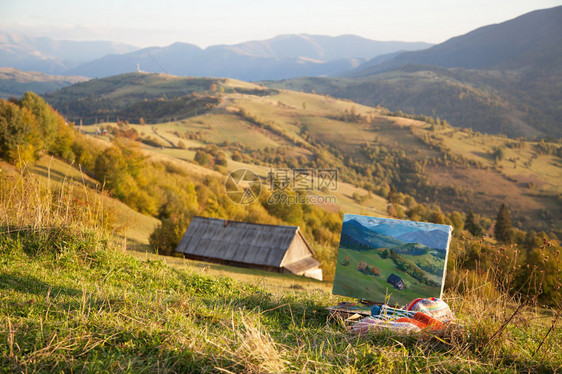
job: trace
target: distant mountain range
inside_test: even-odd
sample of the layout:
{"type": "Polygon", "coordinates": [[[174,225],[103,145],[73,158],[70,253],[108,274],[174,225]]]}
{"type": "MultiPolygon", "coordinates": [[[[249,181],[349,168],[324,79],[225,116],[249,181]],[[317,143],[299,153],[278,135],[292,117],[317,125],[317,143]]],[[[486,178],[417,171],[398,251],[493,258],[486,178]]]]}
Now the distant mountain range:
{"type": "Polygon", "coordinates": [[[355,219],[352,219],[345,222],[342,227],[341,241],[340,245],[344,246],[361,247],[366,250],[376,248],[386,247],[387,248],[396,247],[405,243],[390,236],[384,235],[375,231],[370,228],[365,226],[355,219]]]}
{"type": "Polygon", "coordinates": [[[128,45],[105,41],[61,41],[48,38],[32,38],[20,35],[4,33],[0,35],[0,64],[5,67],[12,67],[26,71],[34,71],[52,74],[74,75],[99,78],[137,71],[137,65],[143,71],[197,77],[226,77],[252,81],[290,78],[302,76],[317,76],[337,74],[356,68],[362,63],[380,55],[399,52],[423,49],[432,45],[421,42],[375,41],[353,35],[344,35],[335,37],[318,35],[281,35],[268,40],[250,41],[234,45],[215,45],[203,49],[188,43],[177,43],[164,47],[153,47],[141,49],[128,45]]]}
{"type": "Polygon", "coordinates": [[[12,67],[24,71],[31,71],[49,74],[70,75],[69,70],[85,62],[93,60],[109,54],[118,54],[131,52],[139,48],[126,44],[108,41],[79,41],[57,40],[45,37],[30,37],[18,34],[8,33],[0,33],[0,67],[12,67]]]}
{"type": "Polygon", "coordinates": [[[352,35],[345,35],[336,37],[300,34],[302,35],[283,35],[267,40],[246,42],[234,45],[217,45],[202,49],[192,44],[176,43],[166,47],[157,47],[147,48],[121,55],[109,55],[69,70],[69,74],[93,77],[104,77],[134,71],[139,63],[142,71],[155,72],[165,72],[176,75],[203,77],[226,77],[250,81],[263,80],[273,80],[304,76],[316,76],[336,74],[356,67],[367,60],[380,55],[398,51],[428,48],[429,43],[389,42],[375,41],[352,35]]]}
{"type": "Polygon", "coordinates": [[[448,234],[440,230],[436,229],[436,230],[427,231],[417,230],[419,231],[405,233],[401,235],[396,236],[396,238],[402,241],[409,243],[419,243],[431,248],[444,250],[443,245],[448,243],[448,234]]]}
{"type": "Polygon", "coordinates": [[[451,68],[498,70],[560,68],[562,60],[562,6],[554,8],[534,11],[502,23],[482,27],[463,35],[452,38],[442,43],[420,51],[416,51],[400,53],[388,61],[372,60],[345,76],[359,78],[402,67],[409,64],[428,65],[451,68]]]}
{"type": "MultiPolygon", "coordinates": [[[[138,49],[132,46],[109,42],[82,42],[58,41],[47,38],[30,38],[9,34],[0,34],[0,65],[27,71],[32,70],[45,73],[99,78],[136,71],[138,65],[142,71],[197,77],[223,77],[262,82],[271,87],[313,92],[351,100],[361,104],[386,107],[392,111],[436,117],[453,125],[487,133],[504,134],[513,137],[562,138],[562,36],[562,6],[535,11],[502,23],[483,27],[434,46],[426,43],[382,42],[349,35],[335,37],[315,35],[283,35],[267,40],[251,41],[233,45],[217,45],[203,49],[189,43],[176,43],[169,46],[138,49]]],[[[9,89],[10,80],[3,86],[9,89]]]]}
{"type": "Polygon", "coordinates": [[[369,229],[377,232],[384,235],[389,236],[396,237],[402,234],[416,232],[420,230],[414,227],[401,225],[393,225],[384,223],[382,224],[377,224],[369,226],[369,229]]]}
{"type": "Polygon", "coordinates": [[[549,137],[562,137],[562,89],[562,6],[532,12],[502,23],[483,27],[424,50],[379,56],[338,78],[302,78],[278,82],[267,82],[268,86],[315,92],[352,100],[362,104],[373,106],[380,105],[394,111],[437,117],[459,127],[468,127],[481,132],[506,134],[510,136],[549,137]]]}

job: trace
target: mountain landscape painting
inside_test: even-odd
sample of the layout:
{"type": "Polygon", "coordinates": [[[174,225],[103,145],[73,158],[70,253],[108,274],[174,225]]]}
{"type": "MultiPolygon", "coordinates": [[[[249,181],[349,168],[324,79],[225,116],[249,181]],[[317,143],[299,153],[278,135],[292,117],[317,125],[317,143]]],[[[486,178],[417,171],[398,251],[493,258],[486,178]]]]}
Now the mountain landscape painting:
{"type": "Polygon", "coordinates": [[[448,249],[453,228],[447,225],[345,214],[343,223],[333,286],[333,294],[391,304],[405,305],[416,298],[425,297],[441,297],[443,287],[448,249]]]}

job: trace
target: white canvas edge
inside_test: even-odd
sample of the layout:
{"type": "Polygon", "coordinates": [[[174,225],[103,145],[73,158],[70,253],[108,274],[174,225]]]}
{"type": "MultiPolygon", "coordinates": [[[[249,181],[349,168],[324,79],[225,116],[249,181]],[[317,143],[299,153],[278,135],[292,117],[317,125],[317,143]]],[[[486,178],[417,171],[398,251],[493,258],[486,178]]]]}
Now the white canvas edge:
{"type": "Polygon", "coordinates": [[[453,226],[448,225],[450,229],[449,230],[449,235],[447,244],[446,249],[445,263],[442,280],[441,289],[439,297],[439,299],[442,299],[443,294],[444,290],[445,282],[447,271],[448,261],[448,257],[450,248],[450,244],[452,239],[452,233],[454,230],[453,226]]]}

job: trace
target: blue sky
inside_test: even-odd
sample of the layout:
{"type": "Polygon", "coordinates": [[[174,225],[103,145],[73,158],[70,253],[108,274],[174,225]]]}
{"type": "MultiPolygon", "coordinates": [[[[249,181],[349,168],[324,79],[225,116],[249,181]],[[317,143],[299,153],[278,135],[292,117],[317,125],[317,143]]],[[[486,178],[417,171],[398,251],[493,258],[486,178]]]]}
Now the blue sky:
{"type": "Polygon", "coordinates": [[[438,43],[485,25],[502,22],[533,10],[562,5],[562,0],[480,0],[468,1],[432,0],[362,1],[310,0],[261,1],[251,0],[230,1],[222,0],[205,1],[155,0],[150,1],[88,0],[73,1],[61,0],[0,0],[0,31],[71,40],[112,40],[131,44],[142,47],[157,45],[162,46],[178,41],[192,43],[202,47],[217,44],[232,44],[245,41],[266,39],[280,34],[299,33],[330,35],[354,34],[376,40],[422,41],[438,43]]]}

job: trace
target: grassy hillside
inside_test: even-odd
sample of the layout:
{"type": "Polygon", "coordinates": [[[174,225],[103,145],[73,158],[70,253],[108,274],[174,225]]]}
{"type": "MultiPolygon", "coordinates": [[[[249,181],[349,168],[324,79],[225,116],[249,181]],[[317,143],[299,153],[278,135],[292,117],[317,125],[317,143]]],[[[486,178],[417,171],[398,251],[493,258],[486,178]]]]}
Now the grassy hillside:
{"type": "Polygon", "coordinates": [[[391,110],[437,117],[448,122],[457,127],[471,128],[476,131],[493,134],[505,134],[512,137],[546,137],[557,138],[561,137],[560,114],[558,104],[559,95],[557,85],[561,78],[559,71],[549,74],[539,70],[526,70],[524,74],[519,71],[469,70],[409,64],[392,70],[355,78],[300,78],[277,82],[265,82],[270,87],[313,92],[351,100],[364,105],[375,106],[380,105],[391,110]]]}
{"type": "MultiPolygon", "coordinates": [[[[248,269],[215,264],[175,257],[162,256],[154,253],[149,245],[149,236],[160,222],[157,218],[139,213],[117,199],[110,197],[108,193],[100,190],[100,183],[86,174],[74,165],[53,157],[45,156],[24,170],[29,179],[31,184],[38,183],[38,187],[62,193],[66,193],[76,199],[87,202],[87,206],[95,206],[105,212],[104,216],[115,237],[121,240],[119,244],[130,251],[130,255],[141,261],[160,261],[174,268],[182,269],[188,267],[194,271],[217,277],[227,276],[237,280],[268,287],[269,290],[298,289],[305,289],[311,291],[323,290],[328,293],[331,289],[331,284],[327,282],[319,282],[305,278],[288,274],[279,274],[253,269],[248,269]]],[[[21,170],[0,160],[0,176],[3,188],[14,188],[13,180],[22,180],[21,170]]],[[[187,168],[192,175],[214,175],[218,173],[191,163],[184,163],[169,157],[151,154],[150,159],[172,162],[187,168]]],[[[17,196],[8,196],[10,200],[16,200],[17,196]]]]}
{"type": "Polygon", "coordinates": [[[422,293],[429,296],[439,297],[440,291],[440,287],[426,285],[420,282],[409,274],[405,273],[399,273],[405,284],[404,290],[397,290],[387,282],[388,277],[392,274],[396,273],[396,265],[392,259],[388,258],[383,258],[378,251],[374,250],[360,253],[360,257],[356,250],[343,247],[338,250],[338,263],[343,264],[346,257],[349,258],[349,264],[341,268],[342,272],[338,272],[334,280],[334,293],[348,295],[359,298],[363,295],[369,294],[378,295],[387,295],[389,305],[405,305],[422,293]],[[380,273],[377,275],[358,271],[358,266],[360,262],[365,262],[370,266],[376,266],[380,273]]]}
{"type": "Polygon", "coordinates": [[[276,282],[282,276],[263,273],[263,286],[256,285],[254,280],[236,281],[231,278],[205,275],[202,269],[189,263],[176,264],[172,267],[153,257],[135,258],[123,251],[122,242],[108,234],[98,221],[85,219],[100,214],[95,205],[85,207],[71,203],[78,197],[69,188],[65,194],[46,188],[29,177],[19,181],[0,174],[0,226],[4,230],[0,240],[0,350],[0,366],[3,372],[104,371],[147,372],[393,372],[418,371],[447,372],[470,371],[512,371],[555,372],[562,367],[560,328],[549,331],[554,317],[549,311],[520,304],[505,295],[487,300],[480,286],[465,290],[463,294],[452,291],[445,296],[463,327],[450,329],[441,336],[424,335],[405,337],[386,333],[352,336],[348,334],[343,320],[329,319],[325,307],[336,303],[340,299],[330,296],[316,281],[308,281],[309,287],[303,289],[294,282],[295,277],[287,277],[285,287],[269,289],[268,281],[276,282]]]}
{"type": "MultiPolygon", "coordinates": [[[[560,144],[515,140],[454,128],[437,119],[420,116],[409,118],[385,110],[314,94],[283,90],[268,90],[258,85],[232,80],[217,80],[210,96],[220,102],[206,113],[150,125],[141,125],[133,121],[127,127],[138,140],[147,140],[143,147],[148,151],[187,161],[193,160],[197,151],[216,143],[225,154],[228,162],[222,173],[240,168],[251,169],[265,179],[271,168],[308,168],[329,167],[339,169],[339,187],[333,193],[343,211],[379,215],[386,214],[388,189],[391,185],[419,202],[436,204],[446,212],[474,210],[476,213],[493,218],[502,202],[507,202],[513,212],[518,228],[560,233],[560,199],[560,144]]],[[[76,94],[88,97],[94,92],[102,96],[115,98],[116,103],[139,100],[138,92],[150,89],[155,97],[168,93],[167,88],[174,84],[199,84],[199,79],[164,77],[157,75],[133,74],[106,79],[116,84],[117,89],[105,82],[102,90],[98,83],[75,86],[76,94]]],[[[84,126],[83,130],[93,134],[99,126],[117,127],[114,122],[93,127],[84,126]]],[[[48,97],[56,107],[64,91],[48,97]]],[[[487,106],[497,98],[490,97],[480,101],[487,106]]],[[[404,212],[410,208],[403,198],[401,202],[404,212]]],[[[478,89],[470,88],[469,96],[478,89]]],[[[435,78],[425,76],[428,82],[435,78]]]]}
{"type": "MultiPolygon", "coordinates": [[[[75,196],[84,200],[89,204],[93,203],[97,204],[106,212],[105,219],[116,235],[126,240],[127,248],[139,250],[149,250],[149,236],[160,222],[156,218],[139,213],[115,198],[111,198],[107,192],[102,191],[100,183],[83,172],[75,165],[69,164],[57,158],[44,156],[26,169],[26,173],[33,176],[40,184],[48,188],[64,191],[69,188],[75,196]]],[[[20,170],[4,162],[0,162],[3,176],[9,175],[13,178],[19,178],[20,170]]]]}
{"type": "Polygon", "coordinates": [[[44,94],[77,83],[88,80],[88,78],[76,76],[64,76],[50,75],[37,72],[20,71],[14,68],[0,67],[0,97],[19,97],[29,90],[40,94],[44,94]]]}
{"type": "Polygon", "coordinates": [[[77,84],[46,95],[47,100],[69,120],[78,123],[81,119],[83,124],[91,124],[99,121],[119,119],[138,122],[141,117],[148,122],[160,120],[168,120],[204,112],[217,103],[204,96],[193,96],[210,90],[212,85],[220,80],[205,78],[180,78],[161,74],[131,73],[109,78],[91,80],[88,84],[77,84]]]}

